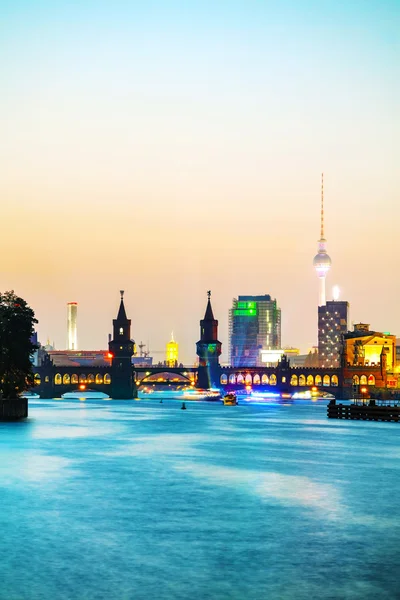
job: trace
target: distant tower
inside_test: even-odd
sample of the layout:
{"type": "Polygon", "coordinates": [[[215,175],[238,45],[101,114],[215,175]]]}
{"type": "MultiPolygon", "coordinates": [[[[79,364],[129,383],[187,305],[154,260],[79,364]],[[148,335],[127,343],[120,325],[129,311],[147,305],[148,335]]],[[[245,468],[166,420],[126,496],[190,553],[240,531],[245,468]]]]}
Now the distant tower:
{"type": "Polygon", "coordinates": [[[199,358],[198,379],[197,383],[198,387],[207,389],[211,387],[219,387],[220,383],[220,374],[219,357],[221,353],[221,342],[218,341],[218,320],[214,319],[210,298],[212,293],[208,290],[208,301],[204,319],[200,321],[201,336],[196,345],[196,351],[199,358]]]}
{"type": "Polygon", "coordinates": [[[67,350],[77,350],[77,306],[78,306],[77,302],[69,302],[67,305],[67,350]]]}
{"type": "Polygon", "coordinates": [[[136,396],[136,389],[133,380],[132,366],[131,361],[134,349],[134,342],[131,338],[131,320],[127,318],[123,299],[124,291],[120,290],[121,297],[119,311],[116,319],[113,320],[113,338],[109,343],[109,351],[112,355],[111,363],[112,367],[111,382],[111,394],[114,399],[130,399],[136,396]]]}
{"type": "Polygon", "coordinates": [[[177,365],[178,359],[178,351],[179,347],[178,343],[174,340],[173,331],[171,334],[171,339],[166,345],[166,360],[167,366],[172,367],[176,366],[177,365]]]}
{"type": "Polygon", "coordinates": [[[326,276],[331,266],[331,260],[326,251],[326,240],[324,237],[324,196],[323,175],[322,173],[321,192],[321,235],[318,244],[318,253],[313,260],[313,265],[316,271],[320,281],[319,298],[319,306],[324,306],[326,303],[326,276]]]}

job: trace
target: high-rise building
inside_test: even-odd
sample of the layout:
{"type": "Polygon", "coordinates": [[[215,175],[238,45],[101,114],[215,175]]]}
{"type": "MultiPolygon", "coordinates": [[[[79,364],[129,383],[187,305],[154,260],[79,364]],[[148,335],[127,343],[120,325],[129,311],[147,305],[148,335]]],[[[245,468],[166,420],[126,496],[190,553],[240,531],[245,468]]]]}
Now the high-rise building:
{"type": "Polygon", "coordinates": [[[278,307],[276,299],[272,299],[270,295],[264,295],[254,296],[244,295],[233,299],[233,303],[229,313],[229,353],[231,366],[263,366],[263,351],[277,350],[281,349],[281,311],[278,307]]]}
{"type": "Polygon", "coordinates": [[[319,278],[319,306],[324,306],[326,303],[326,276],[331,266],[331,260],[326,251],[326,240],[324,236],[324,196],[323,175],[322,173],[321,192],[321,222],[320,239],[318,243],[318,253],[313,260],[313,265],[319,278]]]}
{"type": "Polygon", "coordinates": [[[171,339],[166,345],[166,360],[167,366],[172,367],[177,366],[178,362],[178,353],[179,347],[178,343],[174,340],[173,331],[171,335],[171,339]]]}
{"type": "Polygon", "coordinates": [[[69,302],[67,305],[67,350],[78,350],[77,341],[77,302],[69,302]]]}
{"type": "Polygon", "coordinates": [[[346,334],[348,330],[349,318],[349,303],[346,301],[327,301],[325,305],[318,307],[318,351],[319,363],[321,367],[340,367],[340,362],[341,342],[342,334],[346,334]]]}

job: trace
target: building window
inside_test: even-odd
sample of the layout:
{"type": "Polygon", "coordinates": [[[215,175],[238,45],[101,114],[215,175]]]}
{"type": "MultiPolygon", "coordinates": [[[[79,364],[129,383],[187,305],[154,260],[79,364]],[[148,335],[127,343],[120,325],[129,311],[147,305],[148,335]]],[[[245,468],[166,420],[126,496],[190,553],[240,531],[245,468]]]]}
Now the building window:
{"type": "Polygon", "coordinates": [[[123,333],[123,329],[124,328],[120,327],[119,332],[120,335],[123,335],[124,331],[123,333]]]}
{"type": "Polygon", "coordinates": [[[34,384],[36,385],[40,385],[41,383],[41,378],[39,373],[35,373],[34,378],[34,384]]]}
{"type": "Polygon", "coordinates": [[[367,385],[367,379],[366,375],[361,375],[360,380],[360,385],[367,385]]]}
{"type": "Polygon", "coordinates": [[[360,384],[360,380],[358,375],[354,375],[352,380],[354,385],[358,385],[360,384]]]}
{"type": "Polygon", "coordinates": [[[368,385],[373,385],[371,386],[375,385],[375,379],[374,375],[370,374],[368,378],[368,385]]]}

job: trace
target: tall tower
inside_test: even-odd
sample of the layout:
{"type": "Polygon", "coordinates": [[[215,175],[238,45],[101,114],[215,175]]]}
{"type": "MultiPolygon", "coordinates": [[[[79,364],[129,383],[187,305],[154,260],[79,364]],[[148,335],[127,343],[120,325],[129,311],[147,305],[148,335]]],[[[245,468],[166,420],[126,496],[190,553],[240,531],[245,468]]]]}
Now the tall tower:
{"type": "Polygon", "coordinates": [[[67,305],[67,350],[77,350],[77,306],[78,306],[77,302],[69,302],[67,305]]]}
{"type": "Polygon", "coordinates": [[[208,301],[205,314],[204,319],[200,321],[200,330],[201,335],[199,340],[196,345],[196,352],[199,358],[198,379],[198,387],[206,389],[213,387],[219,387],[220,383],[220,374],[219,357],[221,353],[221,343],[218,339],[218,320],[214,319],[210,298],[211,296],[211,291],[207,291],[208,301]]]}
{"type": "Polygon", "coordinates": [[[178,343],[174,340],[173,331],[171,335],[171,340],[166,345],[166,360],[167,366],[172,367],[173,367],[177,366],[178,360],[178,351],[179,347],[178,343]]]}
{"type": "Polygon", "coordinates": [[[324,306],[326,303],[326,276],[331,266],[331,260],[326,250],[326,240],[324,236],[324,194],[323,175],[322,173],[321,188],[321,226],[320,239],[318,243],[318,253],[313,260],[313,265],[319,278],[319,306],[324,306]]]}
{"type": "Polygon", "coordinates": [[[113,338],[109,343],[109,350],[112,355],[112,359],[111,363],[112,367],[111,391],[113,399],[130,399],[137,395],[133,380],[131,359],[133,354],[134,346],[134,342],[131,338],[131,320],[127,318],[123,299],[124,291],[120,290],[121,297],[119,311],[116,319],[113,320],[113,338]]]}

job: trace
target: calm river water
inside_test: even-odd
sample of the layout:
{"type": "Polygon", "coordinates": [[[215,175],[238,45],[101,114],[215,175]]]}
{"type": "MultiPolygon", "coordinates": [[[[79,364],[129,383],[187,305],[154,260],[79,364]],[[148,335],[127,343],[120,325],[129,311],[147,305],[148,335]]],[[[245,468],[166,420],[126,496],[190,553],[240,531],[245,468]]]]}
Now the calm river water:
{"type": "Polygon", "coordinates": [[[326,420],[326,404],[249,405],[234,407],[202,403],[187,403],[188,410],[180,411],[180,402],[132,401],[71,401],[30,401],[30,419],[23,423],[0,424],[0,512],[1,600],[91,600],[95,599],[138,600],[209,600],[400,599],[400,424],[326,420]]]}

